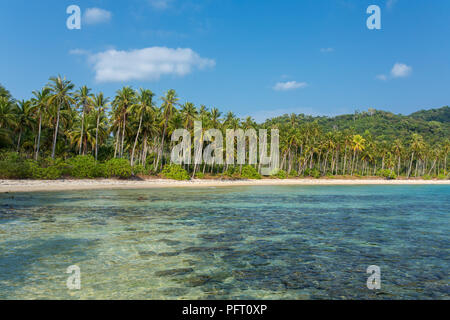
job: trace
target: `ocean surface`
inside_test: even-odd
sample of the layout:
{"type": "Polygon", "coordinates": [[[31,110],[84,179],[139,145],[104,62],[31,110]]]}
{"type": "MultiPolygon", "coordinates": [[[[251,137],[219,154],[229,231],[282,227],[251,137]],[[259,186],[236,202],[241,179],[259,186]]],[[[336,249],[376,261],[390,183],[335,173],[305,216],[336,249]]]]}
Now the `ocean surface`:
{"type": "Polygon", "coordinates": [[[427,186],[264,186],[85,191],[48,193],[20,193],[0,194],[0,299],[450,299],[450,185],[427,186]],[[380,266],[381,290],[367,289],[367,268],[372,265],[380,266]],[[68,267],[73,265],[80,267],[81,290],[69,290],[66,283],[71,274],[66,273],[68,267]]]}

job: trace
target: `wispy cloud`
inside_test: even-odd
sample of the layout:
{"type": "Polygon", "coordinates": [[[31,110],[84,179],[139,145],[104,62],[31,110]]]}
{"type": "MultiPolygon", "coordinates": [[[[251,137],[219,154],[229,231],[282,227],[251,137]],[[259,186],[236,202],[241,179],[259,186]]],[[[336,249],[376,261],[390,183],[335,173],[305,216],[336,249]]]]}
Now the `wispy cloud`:
{"type": "Polygon", "coordinates": [[[173,0],[148,0],[148,3],[154,8],[158,10],[165,10],[171,7],[173,2],[173,0]]]}
{"type": "Polygon", "coordinates": [[[288,81],[286,82],[278,82],[273,88],[273,90],[278,91],[286,91],[293,90],[306,87],[307,85],[307,83],[306,82],[288,81]]]}
{"type": "Polygon", "coordinates": [[[120,51],[113,49],[93,54],[87,52],[82,50],[72,50],[71,53],[80,54],[85,54],[88,58],[88,62],[92,65],[95,72],[95,78],[97,82],[119,82],[135,80],[157,80],[166,75],[184,76],[196,69],[203,69],[216,66],[213,59],[202,58],[190,48],[181,48],[175,49],[163,47],[151,47],[149,48],[139,49],[127,51],[120,51]]]}
{"type": "Polygon", "coordinates": [[[112,16],[111,12],[108,11],[103,9],[97,8],[88,8],[85,12],[83,16],[83,22],[89,25],[90,24],[91,25],[109,22],[110,21],[112,16]]]}
{"type": "Polygon", "coordinates": [[[328,48],[321,48],[320,51],[322,53],[331,53],[335,51],[335,49],[330,47],[328,48]]]}
{"type": "Polygon", "coordinates": [[[393,67],[390,72],[390,75],[388,76],[384,74],[376,75],[376,79],[384,81],[390,80],[388,79],[392,78],[404,78],[410,76],[413,70],[413,68],[403,63],[395,63],[393,67]]]}

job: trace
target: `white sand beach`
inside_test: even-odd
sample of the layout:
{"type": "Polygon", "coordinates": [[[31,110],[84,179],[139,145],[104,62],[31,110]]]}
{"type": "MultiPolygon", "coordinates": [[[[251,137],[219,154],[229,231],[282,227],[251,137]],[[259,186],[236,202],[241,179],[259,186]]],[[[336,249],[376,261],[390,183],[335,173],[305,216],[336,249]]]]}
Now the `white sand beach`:
{"type": "Polygon", "coordinates": [[[94,180],[0,180],[0,193],[17,192],[60,191],[85,190],[112,189],[135,189],[158,188],[185,187],[222,187],[245,186],[272,186],[311,185],[450,185],[450,180],[395,180],[373,179],[287,179],[283,180],[277,179],[245,180],[202,180],[180,181],[161,179],[131,180],[98,179],[94,180]]]}

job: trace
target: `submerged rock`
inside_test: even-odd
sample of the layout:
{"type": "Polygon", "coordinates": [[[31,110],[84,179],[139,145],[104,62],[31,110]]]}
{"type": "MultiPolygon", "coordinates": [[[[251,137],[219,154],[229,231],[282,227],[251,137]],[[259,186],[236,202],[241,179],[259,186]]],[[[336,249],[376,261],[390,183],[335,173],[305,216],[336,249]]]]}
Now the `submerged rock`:
{"type": "Polygon", "coordinates": [[[175,269],[159,271],[155,272],[155,276],[173,276],[184,275],[190,273],[192,273],[194,270],[191,268],[178,268],[180,269],[175,269]]]}

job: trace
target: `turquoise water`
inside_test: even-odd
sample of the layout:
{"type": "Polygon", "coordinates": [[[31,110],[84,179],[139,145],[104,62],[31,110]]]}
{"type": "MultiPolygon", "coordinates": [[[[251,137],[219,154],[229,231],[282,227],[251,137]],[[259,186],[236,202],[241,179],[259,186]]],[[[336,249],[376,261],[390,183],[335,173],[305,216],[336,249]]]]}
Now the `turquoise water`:
{"type": "Polygon", "coordinates": [[[450,186],[307,186],[271,187],[249,187],[88,191],[50,193],[0,194],[0,299],[274,299],[449,299],[450,249],[450,186]],[[377,264],[381,270],[381,290],[372,291],[366,288],[366,268],[377,264]],[[81,290],[68,290],[66,268],[75,264],[81,268],[81,290]]]}

